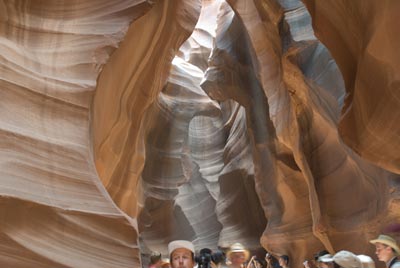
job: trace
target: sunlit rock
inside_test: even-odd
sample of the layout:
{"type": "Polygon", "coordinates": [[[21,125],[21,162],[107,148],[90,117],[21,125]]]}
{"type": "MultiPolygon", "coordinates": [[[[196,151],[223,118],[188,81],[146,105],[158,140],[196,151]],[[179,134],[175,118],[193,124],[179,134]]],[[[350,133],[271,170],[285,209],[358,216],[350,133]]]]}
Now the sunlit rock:
{"type": "Polygon", "coordinates": [[[0,267],[146,267],[149,253],[157,249],[167,258],[167,243],[175,238],[193,241],[197,251],[203,248],[225,248],[238,241],[254,252],[261,247],[275,254],[289,254],[295,267],[324,247],[332,252],[343,249],[374,256],[374,248],[367,241],[400,221],[400,202],[398,100],[399,53],[395,49],[400,42],[395,26],[400,6],[393,1],[346,1],[250,0],[84,1],[4,1],[0,3],[0,145],[0,208],[0,267]]]}

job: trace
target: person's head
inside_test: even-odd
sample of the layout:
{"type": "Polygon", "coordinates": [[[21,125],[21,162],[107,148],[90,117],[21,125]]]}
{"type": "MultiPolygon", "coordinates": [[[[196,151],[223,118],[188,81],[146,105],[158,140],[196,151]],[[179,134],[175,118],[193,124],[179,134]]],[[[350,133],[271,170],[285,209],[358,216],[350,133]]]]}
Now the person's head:
{"type": "Polygon", "coordinates": [[[318,259],[322,256],[327,255],[330,253],[326,250],[322,250],[320,251],[315,254],[314,255],[314,261],[317,262],[318,262],[318,259]]]}
{"type": "Polygon", "coordinates": [[[333,261],[341,267],[346,268],[362,268],[362,265],[360,260],[356,255],[349,251],[344,250],[337,252],[333,257],[333,261]]]}
{"type": "Polygon", "coordinates": [[[271,261],[272,259],[272,255],[268,252],[266,252],[265,259],[267,262],[271,261]]]}
{"type": "Polygon", "coordinates": [[[324,249],[325,250],[322,250],[314,254],[313,257],[312,264],[318,267],[319,267],[319,263],[318,259],[323,256],[326,255],[330,254],[329,253],[328,251],[324,249]]]}
{"type": "Polygon", "coordinates": [[[333,256],[330,254],[326,254],[317,258],[317,264],[318,268],[333,268],[334,266],[333,260],[333,256]]]}
{"type": "Polygon", "coordinates": [[[370,256],[364,255],[358,255],[356,256],[360,259],[362,266],[362,268],[375,268],[375,264],[373,260],[370,256]]]}
{"type": "Polygon", "coordinates": [[[248,260],[249,256],[249,251],[240,243],[235,243],[233,244],[232,244],[228,251],[227,250],[226,256],[229,261],[232,265],[233,266],[239,266],[248,260]]]}
{"type": "Polygon", "coordinates": [[[278,260],[279,261],[279,265],[282,267],[284,267],[288,266],[289,262],[289,256],[285,255],[281,255],[278,260]]]}
{"type": "Polygon", "coordinates": [[[397,255],[400,255],[400,251],[399,247],[396,242],[392,237],[385,235],[379,235],[377,239],[371,240],[370,243],[374,244],[376,249],[375,253],[380,261],[382,261],[387,262],[397,255]]]}
{"type": "Polygon", "coordinates": [[[168,245],[168,250],[170,258],[170,263],[172,268],[193,268],[195,264],[194,257],[194,252],[195,252],[193,244],[189,241],[181,240],[177,240],[170,242],[168,245]]]}

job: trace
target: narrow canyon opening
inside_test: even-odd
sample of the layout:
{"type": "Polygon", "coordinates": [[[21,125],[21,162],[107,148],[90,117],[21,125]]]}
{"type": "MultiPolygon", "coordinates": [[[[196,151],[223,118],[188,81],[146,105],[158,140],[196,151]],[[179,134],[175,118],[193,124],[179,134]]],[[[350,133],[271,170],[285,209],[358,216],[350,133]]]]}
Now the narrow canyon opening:
{"type": "MultiPolygon", "coordinates": [[[[367,241],[368,237],[360,226],[371,226],[376,231],[375,219],[388,204],[388,183],[395,181],[395,175],[364,160],[344,143],[338,131],[341,112],[344,108],[346,92],[343,77],[329,51],[314,35],[311,16],[301,1],[285,1],[247,4],[231,1],[202,1],[202,6],[188,4],[188,8],[197,11],[198,19],[192,20],[193,28],[184,27],[182,35],[169,35],[167,30],[183,27],[172,23],[163,25],[163,31],[157,28],[157,22],[166,20],[166,16],[181,16],[165,3],[156,3],[150,12],[132,24],[124,41],[113,56],[100,77],[94,104],[94,131],[96,166],[104,185],[119,208],[130,216],[137,219],[139,246],[144,261],[152,251],[159,251],[167,258],[166,246],[171,240],[182,239],[193,241],[196,248],[225,249],[237,241],[255,252],[263,248],[275,254],[289,254],[296,263],[324,248],[332,252],[346,245],[344,237],[367,241]],[[110,66],[126,61],[129,56],[133,59],[129,68],[122,70],[125,81],[117,81],[110,66]],[[108,112],[100,111],[105,106],[98,106],[106,100],[116,105],[107,105],[108,112]],[[112,85],[119,89],[111,95],[105,91],[112,85]],[[137,40],[146,40],[148,44],[140,45],[137,40]],[[351,196],[350,201],[343,200],[343,196],[351,196]]],[[[373,250],[362,244],[352,246],[352,250],[373,250]]],[[[389,212],[388,219],[396,218],[397,213],[389,212]]]]}

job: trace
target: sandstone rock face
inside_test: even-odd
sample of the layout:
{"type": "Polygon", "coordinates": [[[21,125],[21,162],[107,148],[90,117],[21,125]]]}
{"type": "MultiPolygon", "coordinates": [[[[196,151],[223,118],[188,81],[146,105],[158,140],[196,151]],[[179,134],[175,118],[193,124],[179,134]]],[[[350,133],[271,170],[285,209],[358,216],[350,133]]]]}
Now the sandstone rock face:
{"type": "Polygon", "coordinates": [[[322,4],[312,0],[304,0],[305,3],[313,18],[313,25],[319,39],[328,47],[335,58],[341,70],[346,87],[346,98],[342,113],[342,118],[339,124],[339,130],[342,138],[351,148],[364,158],[392,172],[399,173],[400,163],[399,147],[400,142],[398,119],[399,115],[396,111],[400,104],[399,94],[400,54],[397,48],[400,41],[400,37],[394,24],[397,20],[397,15],[400,8],[400,4],[396,1],[385,1],[381,2],[371,1],[354,2],[350,3],[346,1],[327,1],[322,4]]]}
{"type": "Polygon", "coordinates": [[[0,229],[0,263],[2,267],[131,267],[140,265],[135,219],[127,216],[114,202],[100,180],[93,160],[90,115],[90,107],[96,87],[96,80],[103,66],[108,60],[110,54],[124,37],[131,22],[153,7],[145,1],[0,1],[0,48],[1,52],[0,73],[0,142],[1,146],[0,161],[0,202],[1,206],[0,229]]]}
{"type": "Polygon", "coordinates": [[[166,243],[174,239],[186,239],[194,242],[196,249],[226,247],[235,242],[241,242],[251,249],[263,247],[275,254],[291,255],[293,267],[301,267],[301,261],[323,248],[333,251],[344,249],[373,256],[373,247],[367,242],[391,223],[400,221],[400,171],[398,109],[399,52],[395,49],[400,43],[394,18],[400,7],[395,1],[371,2],[292,0],[244,0],[92,1],[15,1],[0,1],[0,47],[2,52],[0,66],[0,205],[0,263],[2,267],[139,267],[150,251],[157,250],[167,255],[166,243]]]}

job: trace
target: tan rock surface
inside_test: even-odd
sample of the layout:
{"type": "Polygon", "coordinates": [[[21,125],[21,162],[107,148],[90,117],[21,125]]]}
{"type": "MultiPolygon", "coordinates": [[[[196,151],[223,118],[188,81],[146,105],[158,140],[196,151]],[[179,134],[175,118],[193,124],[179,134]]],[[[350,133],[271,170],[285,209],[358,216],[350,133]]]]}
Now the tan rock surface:
{"type": "Polygon", "coordinates": [[[1,206],[0,229],[0,267],[131,267],[139,265],[136,220],[129,217],[115,205],[100,180],[94,164],[90,134],[90,108],[99,72],[125,34],[131,22],[150,9],[151,5],[143,1],[101,1],[2,1],[0,7],[0,48],[1,52],[0,73],[0,142],[1,146],[0,161],[0,202],[1,206]]]}
{"type": "Polygon", "coordinates": [[[166,244],[173,239],[187,239],[193,241],[197,249],[227,247],[234,242],[240,242],[252,249],[262,246],[273,253],[291,255],[293,267],[300,267],[303,260],[322,248],[334,251],[345,249],[373,256],[373,247],[367,242],[391,223],[400,222],[399,195],[400,191],[398,101],[397,82],[399,73],[397,45],[399,40],[394,27],[394,15],[400,8],[394,1],[372,2],[325,1],[269,0],[244,0],[92,1],[46,1],[0,1],[0,145],[0,263],[2,267],[139,267],[152,249],[166,254],[166,244]]]}
{"type": "Polygon", "coordinates": [[[254,148],[255,178],[258,194],[268,220],[268,224],[261,241],[264,247],[278,254],[286,253],[293,257],[295,263],[301,263],[301,259],[322,247],[333,251],[347,246],[349,250],[366,250],[370,254],[372,249],[368,249],[366,241],[370,238],[364,231],[386,207],[386,179],[390,175],[368,164],[346,148],[341,142],[336,131],[336,126],[338,111],[338,102],[333,100],[334,94],[306,79],[299,68],[298,61],[314,43],[279,43],[280,39],[285,37],[285,31],[279,34],[275,14],[267,15],[273,9],[266,9],[262,12],[249,2],[231,2],[232,6],[242,20],[233,20],[228,28],[225,21],[219,40],[217,37],[216,47],[221,50],[212,61],[216,63],[206,74],[205,90],[212,96],[216,96],[220,99],[233,98],[246,108],[250,131],[253,135],[254,148]],[[349,246],[345,241],[336,238],[344,235],[357,237],[361,244],[349,246]],[[351,205],[344,206],[339,196],[352,196],[354,191],[364,193],[348,200],[351,205]],[[246,35],[239,27],[244,27],[248,34],[248,39],[244,40],[246,35]],[[364,211],[364,213],[353,213],[356,211],[364,211]]]}
{"type": "Polygon", "coordinates": [[[400,9],[400,3],[396,1],[331,1],[324,1],[323,5],[319,1],[305,0],[305,3],[313,18],[313,24],[317,36],[329,49],[340,67],[346,86],[346,98],[339,127],[340,135],[346,143],[362,157],[384,168],[396,173],[400,172],[400,156],[399,152],[400,140],[399,131],[400,133],[399,115],[397,111],[400,104],[399,78],[400,70],[400,53],[397,48],[400,43],[400,36],[396,27],[397,15],[400,9]]]}

